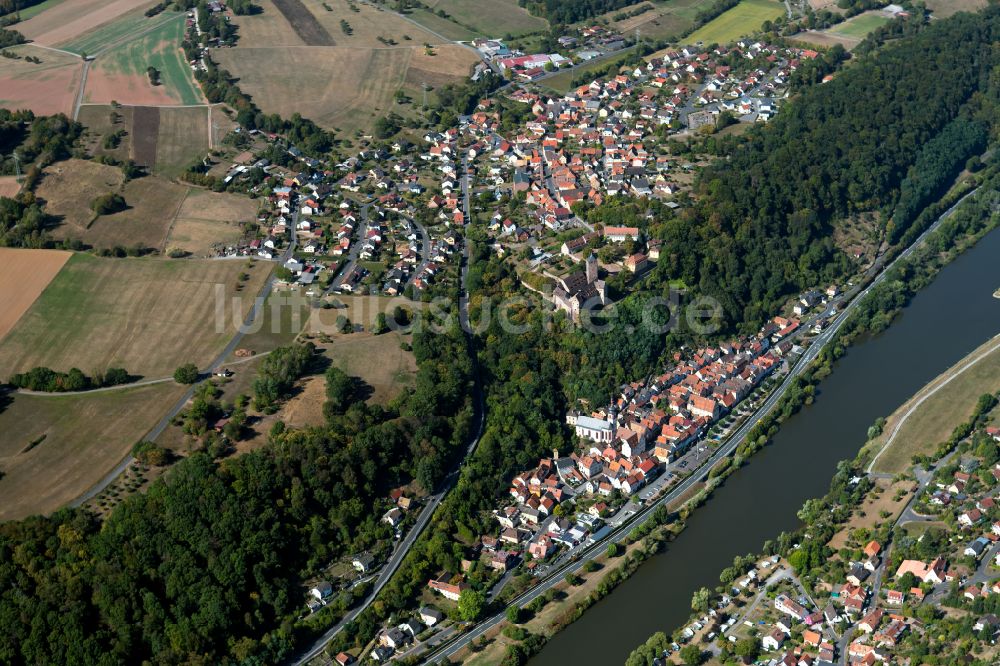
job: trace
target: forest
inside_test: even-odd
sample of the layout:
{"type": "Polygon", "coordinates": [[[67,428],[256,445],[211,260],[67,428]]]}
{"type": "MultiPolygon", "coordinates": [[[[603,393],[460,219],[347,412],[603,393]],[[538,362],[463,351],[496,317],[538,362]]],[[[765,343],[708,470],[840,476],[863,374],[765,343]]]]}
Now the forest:
{"type": "Polygon", "coordinates": [[[637,0],[518,0],[519,5],[527,9],[532,13],[543,17],[553,24],[568,24],[591,18],[635,4],[637,0]]]}
{"type": "Polygon", "coordinates": [[[946,131],[950,140],[945,157],[923,152],[958,117],[976,92],[976,106],[995,108],[996,88],[990,75],[998,56],[985,47],[1000,35],[1000,8],[992,7],[977,15],[960,15],[951,20],[934,22],[912,37],[860,59],[827,84],[812,87],[786,104],[773,121],[733,141],[726,158],[705,169],[696,183],[698,201],[655,232],[670,250],[669,258],[658,271],[660,280],[679,280],[721,301],[729,321],[750,330],[772,315],[784,298],[801,290],[835,280],[853,270],[849,258],[833,244],[832,232],[841,222],[863,212],[879,212],[884,232],[896,204],[903,200],[891,230],[893,239],[906,231],[914,211],[960,170],[966,159],[983,145],[982,132],[963,122],[946,131]],[[922,171],[919,178],[909,172],[919,159],[922,171]]]}
{"type": "MultiPolygon", "coordinates": [[[[468,400],[471,371],[463,336],[457,331],[428,340],[416,331],[413,344],[418,363],[416,386],[385,408],[355,401],[344,410],[327,410],[326,426],[298,431],[275,426],[266,448],[220,460],[200,451],[178,462],[146,492],[129,497],[101,523],[87,510],[69,509],[0,526],[0,664],[139,663],[169,664],[276,663],[289,654],[296,632],[294,621],[304,606],[301,580],[336,558],[391,542],[391,530],[379,520],[389,490],[413,479],[429,490],[439,483],[465,445],[471,413],[468,400]]],[[[304,353],[294,348],[282,351],[262,378],[266,395],[297,369],[304,353]]]]}

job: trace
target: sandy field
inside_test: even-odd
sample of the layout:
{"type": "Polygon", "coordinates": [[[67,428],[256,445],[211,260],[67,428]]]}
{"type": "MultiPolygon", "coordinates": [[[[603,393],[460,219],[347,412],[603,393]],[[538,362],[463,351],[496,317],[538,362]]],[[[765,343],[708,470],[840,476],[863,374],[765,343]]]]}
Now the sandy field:
{"type": "Polygon", "coordinates": [[[30,109],[38,115],[48,115],[59,113],[71,115],[79,87],[82,71],[82,62],[79,58],[26,44],[9,49],[23,57],[36,57],[42,60],[41,65],[7,58],[0,59],[0,106],[12,109],[30,109]]]}
{"type": "Polygon", "coordinates": [[[72,253],[55,250],[39,250],[0,248],[0,341],[8,333],[64,265],[72,253]]]}
{"type": "Polygon", "coordinates": [[[128,11],[141,7],[147,7],[156,3],[149,0],[114,0],[110,2],[106,0],[74,0],[61,3],[18,25],[18,30],[29,39],[44,45],[51,46],[66,42],[115,19],[128,11]]]}

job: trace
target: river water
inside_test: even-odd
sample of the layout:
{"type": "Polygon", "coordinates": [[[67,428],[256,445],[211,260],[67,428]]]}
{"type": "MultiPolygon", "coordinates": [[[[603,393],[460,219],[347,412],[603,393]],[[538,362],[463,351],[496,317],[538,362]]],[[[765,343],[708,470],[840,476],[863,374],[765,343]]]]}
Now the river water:
{"type": "Polygon", "coordinates": [[[688,619],[693,591],[701,587],[716,587],[720,571],[731,564],[735,555],[759,551],[764,541],[799,526],[796,513],[806,499],[825,494],[838,461],[853,458],[866,436],[867,428],[880,416],[887,416],[921,387],[1000,331],[1000,301],[991,295],[1000,285],[1000,230],[995,230],[942,270],[932,284],[919,293],[885,333],[853,346],[819,387],[819,398],[784,424],[775,439],[725,482],[707,503],[693,513],[684,532],[661,553],[650,559],[630,578],[547,644],[529,666],[561,666],[565,664],[605,665],[622,664],[633,649],[659,630],[669,633],[688,619]]]}

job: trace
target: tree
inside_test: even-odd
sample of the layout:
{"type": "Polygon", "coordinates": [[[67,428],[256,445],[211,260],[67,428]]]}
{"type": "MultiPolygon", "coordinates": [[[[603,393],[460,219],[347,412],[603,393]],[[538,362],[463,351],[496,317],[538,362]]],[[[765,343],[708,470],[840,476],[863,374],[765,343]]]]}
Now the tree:
{"type": "Polygon", "coordinates": [[[99,196],[92,200],[90,207],[97,215],[105,215],[114,213],[125,209],[126,203],[123,197],[116,193],[110,192],[99,196]]]}
{"type": "Polygon", "coordinates": [[[734,651],[736,655],[741,657],[745,660],[755,660],[759,654],[760,650],[760,646],[758,641],[755,637],[751,637],[739,641],[735,646],[734,651]]]}
{"type": "Polygon", "coordinates": [[[507,620],[513,624],[520,624],[523,620],[523,614],[522,609],[518,606],[514,605],[507,608],[506,612],[506,616],[507,620]]]}
{"type": "Polygon", "coordinates": [[[606,552],[608,557],[611,558],[617,557],[620,553],[620,548],[619,544],[613,542],[608,544],[606,552]]]}
{"type": "Polygon", "coordinates": [[[476,621],[481,615],[485,606],[485,598],[482,592],[468,588],[461,592],[457,605],[458,616],[464,621],[476,621]]]}
{"type": "Polygon", "coordinates": [[[565,582],[570,586],[574,586],[578,585],[582,582],[579,576],[571,572],[567,572],[564,577],[565,582]]]}
{"type": "Polygon", "coordinates": [[[327,403],[326,410],[331,414],[343,414],[353,402],[354,394],[354,379],[336,366],[332,366],[325,372],[327,403]]]}
{"type": "Polygon", "coordinates": [[[702,650],[695,645],[687,645],[680,650],[680,656],[684,664],[691,666],[697,666],[701,664],[703,660],[702,650]]]}
{"type": "Polygon", "coordinates": [[[691,604],[692,611],[700,612],[706,612],[708,609],[711,593],[706,587],[702,587],[695,591],[692,597],[691,604]]]}
{"type": "Polygon", "coordinates": [[[178,367],[175,371],[173,377],[176,382],[189,385],[197,382],[200,374],[198,367],[192,363],[188,363],[178,367]]]}
{"type": "Polygon", "coordinates": [[[376,335],[380,335],[388,332],[389,328],[387,324],[387,319],[385,313],[379,312],[376,317],[372,332],[376,335]]]}

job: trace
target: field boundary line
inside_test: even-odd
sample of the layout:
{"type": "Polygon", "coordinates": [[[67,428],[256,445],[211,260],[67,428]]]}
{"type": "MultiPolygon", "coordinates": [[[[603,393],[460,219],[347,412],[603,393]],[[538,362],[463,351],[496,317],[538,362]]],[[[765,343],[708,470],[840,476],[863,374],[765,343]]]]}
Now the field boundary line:
{"type": "Polygon", "coordinates": [[[1000,349],[1000,333],[991,338],[996,342],[973,358],[969,360],[938,384],[921,396],[911,405],[894,426],[889,437],[868,465],[866,472],[871,474],[877,460],[890,446],[909,417],[928,399],[987,356],[1000,349]]]}
{"type": "Polygon", "coordinates": [[[171,218],[170,223],[167,227],[163,239],[161,252],[166,252],[167,248],[167,244],[171,232],[179,216],[180,211],[190,195],[193,188],[188,186],[184,195],[171,218]]]}

